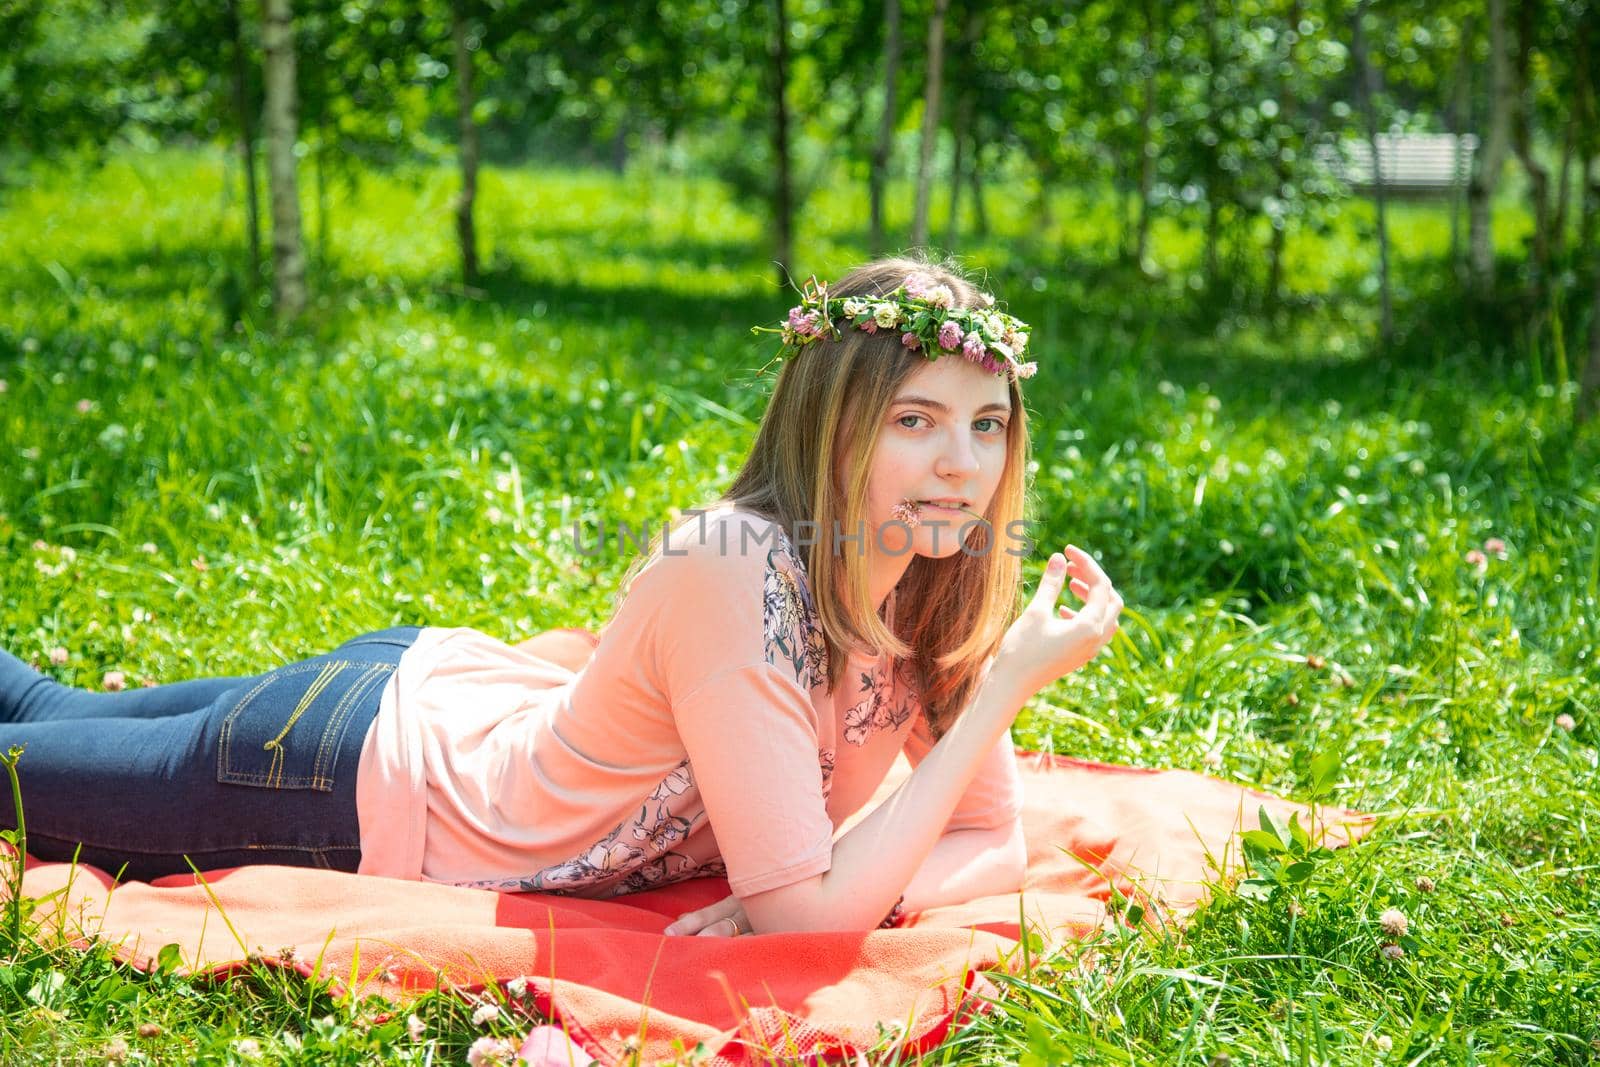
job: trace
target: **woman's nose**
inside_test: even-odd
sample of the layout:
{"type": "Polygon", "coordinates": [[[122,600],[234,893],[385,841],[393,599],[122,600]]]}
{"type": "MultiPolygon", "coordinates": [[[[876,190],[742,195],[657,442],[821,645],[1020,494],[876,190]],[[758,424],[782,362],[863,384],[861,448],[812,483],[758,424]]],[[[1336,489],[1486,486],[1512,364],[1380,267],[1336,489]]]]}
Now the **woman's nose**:
{"type": "Polygon", "coordinates": [[[959,431],[950,435],[941,454],[937,472],[944,475],[977,473],[979,467],[975,443],[971,434],[959,431]]]}

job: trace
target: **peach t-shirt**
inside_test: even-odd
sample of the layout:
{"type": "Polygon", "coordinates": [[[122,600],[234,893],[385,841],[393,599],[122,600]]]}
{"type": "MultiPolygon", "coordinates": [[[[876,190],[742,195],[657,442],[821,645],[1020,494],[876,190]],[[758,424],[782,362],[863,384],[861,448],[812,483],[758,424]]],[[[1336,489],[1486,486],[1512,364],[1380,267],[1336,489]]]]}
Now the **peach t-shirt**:
{"type": "MultiPolygon", "coordinates": [[[[870,656],[853,656],[836,692],[828,691],[826,651],[802,561],[779,525],[725,505],[671,532],[667,550],[644,566],[585,666],[576,673],[469,628],[428,628],[401,657],[361,751],[357,787],[363,873],[497,889],[608,897],[698,876],[725,875],[741,897],[784,886],[829,870],[835,829],[869,799],[902,749],[914,765],[932,747],[906,674],[870,656]]],[[[1008,735],[989,755],[948,825],[950,829],[999,827],[1018,818],[1022,789],[1008,735]]]]}

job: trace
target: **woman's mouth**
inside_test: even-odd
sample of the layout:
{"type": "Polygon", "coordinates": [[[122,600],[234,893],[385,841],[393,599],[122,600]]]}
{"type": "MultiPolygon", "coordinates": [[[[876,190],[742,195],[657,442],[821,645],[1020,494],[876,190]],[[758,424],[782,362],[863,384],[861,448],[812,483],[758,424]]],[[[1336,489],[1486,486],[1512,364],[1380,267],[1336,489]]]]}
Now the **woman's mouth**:
{"type": "Polygon", "coordinates": [[[937,516],[973,515],[963,500],[948,500],[941,502],[906,498],[892,508],[893,517],[914,528],[922,522],[925,513],[937,516]]]}

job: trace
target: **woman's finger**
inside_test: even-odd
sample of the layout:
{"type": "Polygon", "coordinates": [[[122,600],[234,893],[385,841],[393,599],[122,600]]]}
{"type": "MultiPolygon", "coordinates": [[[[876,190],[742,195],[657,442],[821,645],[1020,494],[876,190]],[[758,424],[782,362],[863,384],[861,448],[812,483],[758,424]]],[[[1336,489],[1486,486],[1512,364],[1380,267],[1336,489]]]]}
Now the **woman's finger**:
{"type": "Polygon", "coordinates": [[[669,935],[687,935],[697,933],[739,907],[737,896],[731,894],[718,902],[697,910],[681,914],[663,932],[669,935]]]}
{"type": "Polygon", "coordinates": [[[684,935],[696,933],[707,924],[702,914],[710,909],[701,909],[679,915],[674,921],[665,928],[664,933],[668,935],[684,935]]]}
{"type": "Polygon", "coordinates": [[[1064,550],[1066,557],[1074,566],[1074,570],[1081,574],[1082,578],[1091,586],[1110,581],[1095,559],[1082,549],[1074,545],[1068,545],[1064,550]]]}
{"type": "Polygon", "coordinates": [[[735,925],[732,916],[725,916],[708,924],[698,932],[697,936],[710,937],[726,937],[735,936],[735,925]]]}
{"type": "Polygon", "coordinates": [[[1067,575],[1067,558],[1058,553],[1052,553],[1048,561],[1035,595],[1035,602],[1043,605],[1047,610],[1053,607],[1059,597],[1067,575]]]}

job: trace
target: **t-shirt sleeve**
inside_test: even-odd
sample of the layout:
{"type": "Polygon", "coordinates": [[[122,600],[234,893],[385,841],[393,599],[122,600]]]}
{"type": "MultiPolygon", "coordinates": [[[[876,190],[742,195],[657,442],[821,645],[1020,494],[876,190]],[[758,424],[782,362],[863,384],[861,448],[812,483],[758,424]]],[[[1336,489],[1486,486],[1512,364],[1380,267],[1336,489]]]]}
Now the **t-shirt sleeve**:
{"type": "MultiPolygon", "coordinates": [[[[1023,789],[1013,742],[1009,730],[1004,733],[985,757],[946,825],[946,831],[969,829],[994,829],[1011,825],[1019,818],[1022,810],[1023,789]]],[[[920,712],[904,744],[904,753],[914,769],[933,747],[934,741],[920,712]]]]}
{"type": "Polygon", "coordinates": [[[734,516],[709,525],[703,536],[686,536],[681,556],[656,560],[655,672],[668,701],[733,892],[748,895],[782,887],[826,871],[831,865],[832,823],[828,816],[818,752],[819,722],[810,689],[813,663],[804,654],[809,647],[804,592],[772,526],[749,521],[764,540],[745,535],[741,518],[734,516]]]}
{"type": "Polygon", "coordinates": [[[778,888],[824,872],[831,867],[832,825],[827,813],[817,752],[817,727],[809,696],[781,674],[782,668],[764,662],[730,669],[674,704],[674,714],[733,892],[743,896],[778,888]]]}

